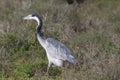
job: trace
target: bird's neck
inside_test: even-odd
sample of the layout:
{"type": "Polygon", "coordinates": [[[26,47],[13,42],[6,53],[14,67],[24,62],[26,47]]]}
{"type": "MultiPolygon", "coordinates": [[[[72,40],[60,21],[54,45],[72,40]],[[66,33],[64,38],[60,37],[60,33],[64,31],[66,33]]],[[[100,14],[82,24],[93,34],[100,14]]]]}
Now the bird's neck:
{"type": "Polygon", "coordinates": [[[37,19],[38,25],[36,29],[37,34],[37,38],[40,44],[45,48],[44,45],[45,40],[42,36],[41,32],[42,24],[42,20],[39,18],[37,19]]]}
{"type": "Polygon", "coordinates": [[[41,36],[42,36],[41,34],[42,22],[42,21],[39,17],[37,20],[38,25],[36,29],[37,34],[41,36]]]}
{"type": "Polygon", "coordinates": [[[36,31],[38,35],[42,36],[41,31],[41,27],[43,26],[38,25],[36,31]]]}

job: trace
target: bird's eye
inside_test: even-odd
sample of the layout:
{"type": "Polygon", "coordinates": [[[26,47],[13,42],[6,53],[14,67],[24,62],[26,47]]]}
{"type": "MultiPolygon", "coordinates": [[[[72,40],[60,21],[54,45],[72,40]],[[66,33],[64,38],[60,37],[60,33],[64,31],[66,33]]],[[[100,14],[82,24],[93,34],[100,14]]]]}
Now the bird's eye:
{"type": "Polygon", "coordinates": [[[34,14],[33,12],[32,17],[36,16],[35,12],[34,14]]]}
{"type": "Polygon", "coordinates": [[[35,15],[32,15],[33,18],[35,15]]]}

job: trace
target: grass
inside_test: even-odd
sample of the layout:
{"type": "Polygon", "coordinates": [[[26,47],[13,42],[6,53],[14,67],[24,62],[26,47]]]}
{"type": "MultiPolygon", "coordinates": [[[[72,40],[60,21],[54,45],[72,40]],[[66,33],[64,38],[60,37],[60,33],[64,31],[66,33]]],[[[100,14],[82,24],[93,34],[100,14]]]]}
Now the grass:
{"type": "Polygon", "coordinates": [[[1,8],[0,17],[0,72],[0,80],[56,80],[119,80],[120,78],[120,29],[119,25],[120,17],[119,13],[120,13],[120,0],[105,0],[107,1],[101,0],[100,1],[94,0],[85,0],[84,3],[79,4],[75,3],[70,5],[64,0],[57,1],[55,0],[44,0],[24,1],[18,0],[14,1],[10,0],[0,1],[0,10],[1,8]],[[67,69],[64,66],[63,68],[51,67],[50,70],[49,75],[46,75],[46,71],[48,62],[45,51],[39,44],[36,38],[36,22],[32,21],[23,21],[23,17],[33,12],[36,12],[41,15],[43,22],[42,32],[44,37],[52,37],[62,42],[71,50],[79,62],[75,65],[71,64],[67,69]]]}

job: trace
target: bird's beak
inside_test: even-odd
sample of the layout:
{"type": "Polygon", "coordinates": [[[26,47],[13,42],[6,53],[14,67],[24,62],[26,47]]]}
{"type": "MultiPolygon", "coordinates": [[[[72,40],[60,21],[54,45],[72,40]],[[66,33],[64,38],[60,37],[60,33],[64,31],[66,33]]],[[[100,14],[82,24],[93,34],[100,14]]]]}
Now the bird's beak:
{"type": "Polygon", "coordinates": [[[25,20],[27,20],[31,19],[31,15],[29,15],[22,18],[25,20]]]}

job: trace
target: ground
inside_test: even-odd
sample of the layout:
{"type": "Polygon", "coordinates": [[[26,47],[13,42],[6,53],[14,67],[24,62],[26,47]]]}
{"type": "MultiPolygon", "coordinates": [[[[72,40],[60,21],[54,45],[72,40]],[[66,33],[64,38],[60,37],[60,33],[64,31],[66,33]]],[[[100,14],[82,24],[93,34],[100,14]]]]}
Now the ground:
{"type": "Polygon", "coordinates": [[[119,28],[120,22],[120,0],[85,0],[79,5],[75,0],[73,4],[68,4],[66,0],[15,0],[17,1],[9,0],[2,0],[0,3],[0,47],[0,80],[119,80],[120,78],[120,26],[119,28]],[[66,69],[65,67],[61,68],[54,67],[54,66],[50,68],[49,75],[46,75],[47,66],[48,62],[45,51],[38,42],[36,36],[36,22],[32,21],[23,21],[23,17],[34,12],[38,13],[41,17],[43,21],[43,26],[41,32],[45,38],[51,37],[56,39],[63,43],[71,50],[78,61],[76,65],[70,64],[66,69]]]}

